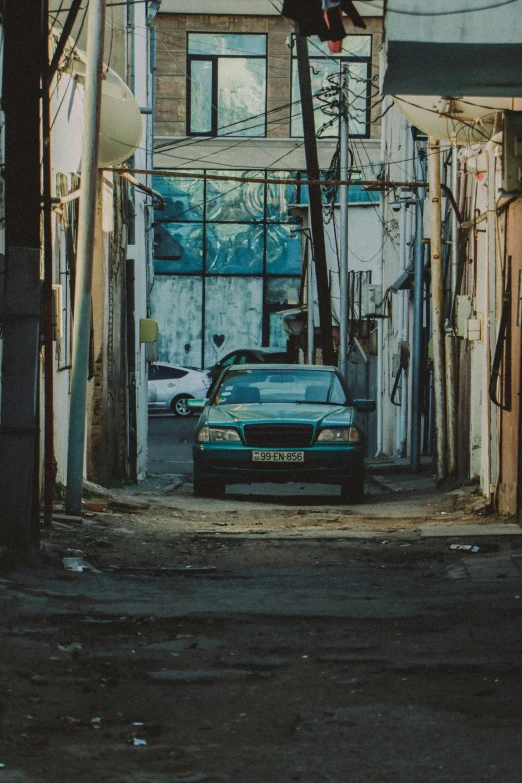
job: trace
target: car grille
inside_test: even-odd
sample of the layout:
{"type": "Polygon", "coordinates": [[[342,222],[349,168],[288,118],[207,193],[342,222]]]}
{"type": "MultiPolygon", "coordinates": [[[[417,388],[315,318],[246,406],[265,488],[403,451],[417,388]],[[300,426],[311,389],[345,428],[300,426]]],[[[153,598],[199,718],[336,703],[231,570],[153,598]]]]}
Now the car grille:
{"type": "Polygon", "coordinates": [[[301,448],[310,447],[313,434],[313,425],[245,425],[244,430],[246,445],[253,447],[301,448]]]}

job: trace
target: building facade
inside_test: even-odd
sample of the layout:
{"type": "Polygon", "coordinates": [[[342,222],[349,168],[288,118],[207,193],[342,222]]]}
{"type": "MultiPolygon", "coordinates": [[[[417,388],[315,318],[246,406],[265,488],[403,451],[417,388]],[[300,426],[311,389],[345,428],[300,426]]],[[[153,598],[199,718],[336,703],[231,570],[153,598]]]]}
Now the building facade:
{"type": "MultiPolygon", "coordinates": [[[[162,193],[167,207],[155,216],[154,283],[151,300],[154,315],[160,326],[160,359],[204,368],[235,348],[259,345],[285,345],[287,337],[280,312],[299,306],[302,295],[303,260],[306,252],[307,201],[306,171],[293,25],[273,3],[206,2],[195,14],[189,3],[163,3],[156,23],[158,45],[155,156],[155,188],[162,193]]],[[[353,178],[372,179],[378,175],[380,158],[379,51],[382,40],[382,19],[378,15],[365,17],[366,29],[355,28],[347,18],[342,52],[334,56],[319,39],[308,39],[320,166],[324,176],[335,176],[338,150],[338,111],[333,105],[341,72],[347,75],[351,97],[350,128],[353,178]]],[[[371,241],[357,245],[359,260],[352,256],[351,263],[368,269],[377,258],[373,239],[380,236],[378,199],[355,184],[350,189],[350,224],[366,233],[371,241]]],[[[335,312],[335,289],[338,272],[336,194],[330,193],[329,259],[335,312]]]]}

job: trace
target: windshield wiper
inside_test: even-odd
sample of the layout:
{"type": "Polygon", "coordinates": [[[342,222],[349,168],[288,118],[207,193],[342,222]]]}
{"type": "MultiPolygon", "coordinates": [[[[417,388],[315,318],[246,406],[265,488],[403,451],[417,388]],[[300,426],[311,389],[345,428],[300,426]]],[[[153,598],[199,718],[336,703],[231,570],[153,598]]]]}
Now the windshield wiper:
{"type": "Polygon", "coordinates": [[[315,404],[322,405],[328,405],[339,406],[346,405],[346,403],[339,403],[328,401],[301,400],[297,400],[293,402],[296,404],[307,404],[311,405],[315,404]]]}

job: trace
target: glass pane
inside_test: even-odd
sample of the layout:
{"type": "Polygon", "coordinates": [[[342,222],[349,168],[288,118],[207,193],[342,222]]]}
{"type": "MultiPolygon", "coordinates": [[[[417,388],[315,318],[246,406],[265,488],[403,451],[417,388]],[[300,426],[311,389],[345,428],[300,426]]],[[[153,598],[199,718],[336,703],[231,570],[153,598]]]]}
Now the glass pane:
{"type": "Polygon", "coordinates": [[[359,63],[349,62],[349,77],[348,90],[350,98],[349,125],[349,131],[350,135],[365,135],[367,131],[366,115],[367,103],[367,97],[369,88],[368,75],[368,67],[366,63],[359,63]]]}
{"type": "Polygon", "coordinates": [[[220,58],[218,62],[218,134],[223,134],[237,136],[265,136],[266,86],[266,59],[248,60],[244,58],[220,58]]]}
{"type": "MultiPolygon", "coordinates": [[[[305,184],[307,179],[307,174],[303,172],[301,174],[301,180],[303,184],[299,186],[299,204],[309,204],[309,199],[308,186],[305,184]]],[[[329,193],[332,189],[332,186],[325,186],[321,188],[322,202],[325,204],[329,203],[329,193]]],[[[327,178],[328,172],[323,170],[320,173],[320,179],[323,180],[327,178]]]]}
{"type": "MultiPolygon", "coordinates": [[[[339,61],[331,60],[318,60],[310,60],[313,67],[311,70],[312,92],[314,94],[324,87],[331,87],[326,77],[340,72],[340,65],[339,61]]],[[[328,122],[333,118],[328,114],[322,108],[325,104],[321,103],[318,99],[314,99],[314,114],[316,131],[318,131],[325,122],[328,122]]],[[[299,82],[297,68],[297,61],[293,60],[292,87],[292,101],[300,101],[300,95],[299,82]]],[[[303,127],[301,114],[293,113],[292,117],[291,128],[292,136],[303,136],[303,127]]],[[[322,134],[322,137],[338,136],[338,123],[335,122],[326,132],[322,134]]]]}
{"type": "Polygon", "coordinates": [[[264,238],[262,225],[234,224],[215,224],[207,227],[207,249],[206,253],[207,267],[207,272],[212,273],[243,274],[253,274],[262,272],[263,264],[264,238]]]}
{"type": "Polygon", "coordinates": [[[265,303],[270,309],[298,307],[299,298],[300,277],[279,277],[275,278],[267,278],[266,286],[265,303]]]}
{"type": "Polygon", "coordinates": [[[191,62],[190,81],[190,133],[212,133],[212,61],[199,61],[195,60],[191,62]]]}
{"type": "Polygon", "coordinates": [[[269,342],[270,346],[287,348],[288,336],[284,326],[284,311],[294,308],[298,306],[299,299],[300,277],[279,277],[277,278],[268,278],[266,282],[265,305],[265,312],[269,312],[269,342]]]}
{"type": "Polygon", "coordinates": [[[181,272],[192,272],[201,271],[203,266],[203,224],[188,223],[184,224],[168,223],[156,226],[154,234],[154,269],[156,273],[173,274],[181,272]]]}
{"type": "MultiPolygon", "coordinates": [[[[212,180],[207,180],[206,213],[207,220],[232,221],[250,222],[263,220],[264,214],[264,184],[230,182],[219,180],[212,180]]],[[[228,175],[238,177],[255,177],[264,178],[266,172],[252,171],[236,171],[231,172],[223,171],[215,172],[221,175],[228,175]]]]}
{"type": "Polygon", "coordinates": [[[223,34],[219,33],[206,34],[190,33],[188,43],[188,54],[211,55],[246,56],[262,56],[266,55],[266,35],[223,34]]]}
{"type": "MultiPolygon", "coordinates": [[[[367,96],[369,88],[369,65],[365,62],[348,62],[350,104],[350,135],[361,136],[367,134],[366,114],[367,96]]],[[[312,87],[313,94],[324,87],[330,87],[329,76],[340,73],[342,61],[311,59],[313,70],[311,71],[312,87]]],[[[315,126],[317,131],[326,123],[330,122],[332,117],[324,111],[322,102],[314,98],[314,108],[315,126]]],[[[299,84],[296,59],[294,60],[292,75],[292,101],[300,101],[300,96],[299,84]]],[[[295,111],[292,116],[291,129],[292,136],[303,136],[302,116],[295,111]]],[[[331,126],[324,129],[321,133],[321,137],[338,137],[338,124],[336,120],[331,126]]]]}
{"type": "Polygon", "coordinates": [[[153,188],[161,194],[165,201],[165,210],[155,210],[155,221],[162,223],[172,221],[201,220],[203,216],[204,196],[204,179],[196,179],[176,177],[164,177],[154,176],[153,181],[153,188]]]}
{"type": "Polygon", "coordinates": [[[267,225],[267,253],[266,268],[268,273],[277,274],[300,274],[301,270],[301,234],[297,233],[292,233],[293,229],[292,226],[276,224],[267,225]]]}
{"type": "Polygon", "coordinates": [[[285,179],[296,179],[297,172],[277,172],[271,171],[269,174],[270,179],[281,179],[281,184],[269,184],[267,187],[267,220],[284,221],[288,219],[288,209],[290,205],[297,203],[297,185],[289,185],[284,182],[285,179]]]}
{"type": "Polygon", "coordinates": [[[327,42],[321,42],[316,36],[308,38],[309,46],[309,52],[310,58],[316,57],[322,54],[329,58],[348,56],[367,57],[371,57],[371,51],[372,37],[369,35],[356,35],[352,36],[348,35],[343,39],[342,48],[342,52],[338,54],[332,54],[329,50],[327,42]]]}

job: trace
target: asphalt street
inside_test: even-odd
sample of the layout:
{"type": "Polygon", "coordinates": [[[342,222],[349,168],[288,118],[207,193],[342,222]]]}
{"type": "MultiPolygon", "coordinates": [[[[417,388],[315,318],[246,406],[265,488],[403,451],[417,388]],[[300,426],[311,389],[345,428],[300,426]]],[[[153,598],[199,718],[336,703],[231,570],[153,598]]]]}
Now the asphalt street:
{"type": "Polygon", "coordinates": [[[154,413],[148,418],[149,428],[148,450],[149,454],[148,469],[150,473],[161,475],[166,474],[172,474],[186,476],[192,476],[192,443],[194,428],[198,420],[196,416],[180,419],[169,413],[154,413]]]}
{"type": "Polygon", "coordinates": [[[522,763],[522,530],[507,520],[487,518],[481,493],[474,487],[437,488],[429,464],[421,474],[409,474],[407,461],[370,460],[366,504],[352,507],[333,497],[305,497],[299,486],[284,487],[272,498],[263,484],[245,498],[235,489],[220,501],[192,497],[191,435],[196,420],[153,415],[150,420],[151,472],[156,473],[138,486],[105,490],[85,501],[82,524],[64,514],[42,530],[42,549],[30,563],[0,559],[0,783],[201,783],[205,781],[255,783],[520,783],[522,763]]]}

